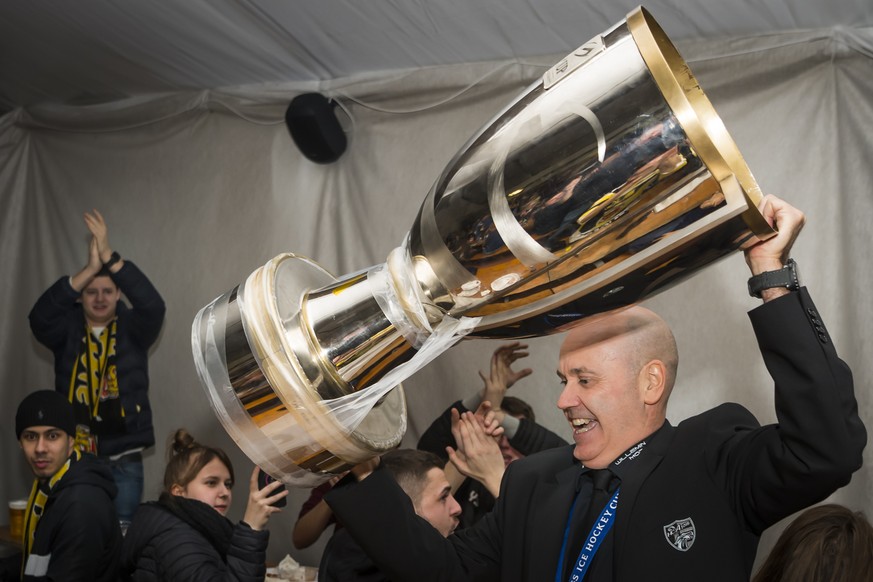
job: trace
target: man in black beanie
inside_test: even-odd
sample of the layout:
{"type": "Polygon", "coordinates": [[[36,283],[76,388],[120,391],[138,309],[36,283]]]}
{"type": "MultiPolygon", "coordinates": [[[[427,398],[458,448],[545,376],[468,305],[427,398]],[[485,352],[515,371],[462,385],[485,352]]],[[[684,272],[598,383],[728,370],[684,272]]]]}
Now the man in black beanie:
{"type": "Polygon", "coordinates": [[[30,393],[19,405],[15,419],[16,438],[35,477],[26,512],[23,543],[22,581],[64,580],[69,581],[108,581],[116,579],[122,539],[113,499],[117,492],[110,470],[90,455],[81,453],[75,446],[74,437],[76,426],[73,407],[61,393],[47,390],[30,393]]]}

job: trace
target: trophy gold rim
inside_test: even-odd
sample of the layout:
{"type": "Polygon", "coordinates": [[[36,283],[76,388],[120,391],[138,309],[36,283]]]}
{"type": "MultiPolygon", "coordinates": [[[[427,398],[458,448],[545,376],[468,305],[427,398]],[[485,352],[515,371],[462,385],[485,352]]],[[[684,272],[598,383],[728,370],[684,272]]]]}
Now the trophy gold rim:
{"type": "Polygon", "coordinates": [[[743,213],[743,219],[753,234],[763,240],[777,234],[759,212],[758,207],[763,197],[761,189],[735,143],[690,69],[666,34],[646,9],[640,6],[627,15],[626,22],[633,39],[656,84],[682,126],[689,140],[716,180],[723,182],[734,175],[741,186],[741,190],[748,204],[748,210],[743,213]]]}

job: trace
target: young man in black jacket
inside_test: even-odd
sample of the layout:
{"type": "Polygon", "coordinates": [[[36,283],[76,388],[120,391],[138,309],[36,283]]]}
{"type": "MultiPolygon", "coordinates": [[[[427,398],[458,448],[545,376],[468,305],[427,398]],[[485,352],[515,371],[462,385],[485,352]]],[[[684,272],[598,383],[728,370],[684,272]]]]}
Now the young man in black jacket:
{"type": "MultiPolygon", "coordinates": [[[[410,449],[400,449],[389,452],[382,456],[380,470],[391,478],[406,495],[404,501],[410,503],[418,519],[437,535],[447,537],[457,529],[460,507],[451,494],[451,490],[443,470],[444,462],[432,453],[410,449]]],[[[324,582],[386,582],[392,578],[377,567],[357,541],[341,529],[330,540],[324,550],[317,579],[324,582]]],[[[358,478],[369,470],[358,465],[350,472],[358,478]]],[[[336,486],[342,489],[345,481],[336,486]]]]}
{"type": "Polygon", "coordinates": [[[73,408],[64,396],[54,391],[47,390],[31,393],[19,404],[15,421],[16,436],[27,461],[35,477],[25,516],[22,580],[26,582],[61,580],[72,582],[113,582],[117,576],[122,537],[113,501],[117,490],[109,470],[91,455],[81,453],[75,446],[73,435],[75,431],[73,408]]]}

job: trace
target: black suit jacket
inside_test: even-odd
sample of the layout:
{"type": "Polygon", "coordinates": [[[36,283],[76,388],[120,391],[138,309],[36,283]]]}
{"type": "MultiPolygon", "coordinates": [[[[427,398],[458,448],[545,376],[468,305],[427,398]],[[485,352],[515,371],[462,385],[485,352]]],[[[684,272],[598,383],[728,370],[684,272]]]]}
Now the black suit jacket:
{"type": "MultiPolygon", "coordinates": [[[[858,416],[851,373],[836,353],[810,297],[802,290],[760,306],[750,314],[764,360],[775,381],[778,424],[761,427],[752,414],[738,404],[725,404],[660,432],[633,463],[640,463],[623,484],[614,529],[614,580],[632,582],[649,579],[733,581],[749,579],[760,533],[778,520],[820,500],[847,483],[860,465],[867,434],[858,416]],[[665,531],[673,522],[692,520],[694,540],[684,551],[672,544],[665,531]]],[[[505,475],[496,509],[475,526],[444,539],[417,515],[403,492],[378,470],[359,484],[331,493],[325,498],[352,534],[391,580],[454,580],[535,581],[554,580],[562,537],[580,469],[570,447],[541,452],[511,464],[505,475]]]]}
{"type": "Polygon", "coordinates": [[[323,552],[317,579],[321,582],[389,582],[370,558],[353,538],[345,530],[341,530],[331,537],[323,552]]]}

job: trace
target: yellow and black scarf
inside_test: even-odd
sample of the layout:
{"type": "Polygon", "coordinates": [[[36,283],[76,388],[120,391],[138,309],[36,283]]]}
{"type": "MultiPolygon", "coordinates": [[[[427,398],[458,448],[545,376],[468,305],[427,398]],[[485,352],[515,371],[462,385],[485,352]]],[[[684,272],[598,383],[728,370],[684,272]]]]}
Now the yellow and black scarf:
{"type": "Polygon", "coordinates": [[[124,412],[119,395],[119,391],[116,362],[116,336],[117,322],[115,318],[101,333],[98,340],[94,338],[91,328],[86,324],[84,334],[71,376],[69,398],[74,407],[77,426],[75,438],[77,448],[84,452],[97,454],[98,436],[103,435],[124,433],[124,412]]]}
{"type": "Polygon", "coordinates": [[[35,533],[38,523],[43,514],[47,502],[51,492],[59,481],[64,477],[74,463],[81,459],[81,453],[75,448],[71,455],[63,466],[50,478],[43,482],[35,478],[31,491],[25,516],[22,544],[24,554],[22,562],[22,568],[26,565],[33,546],[35,533]]]}

